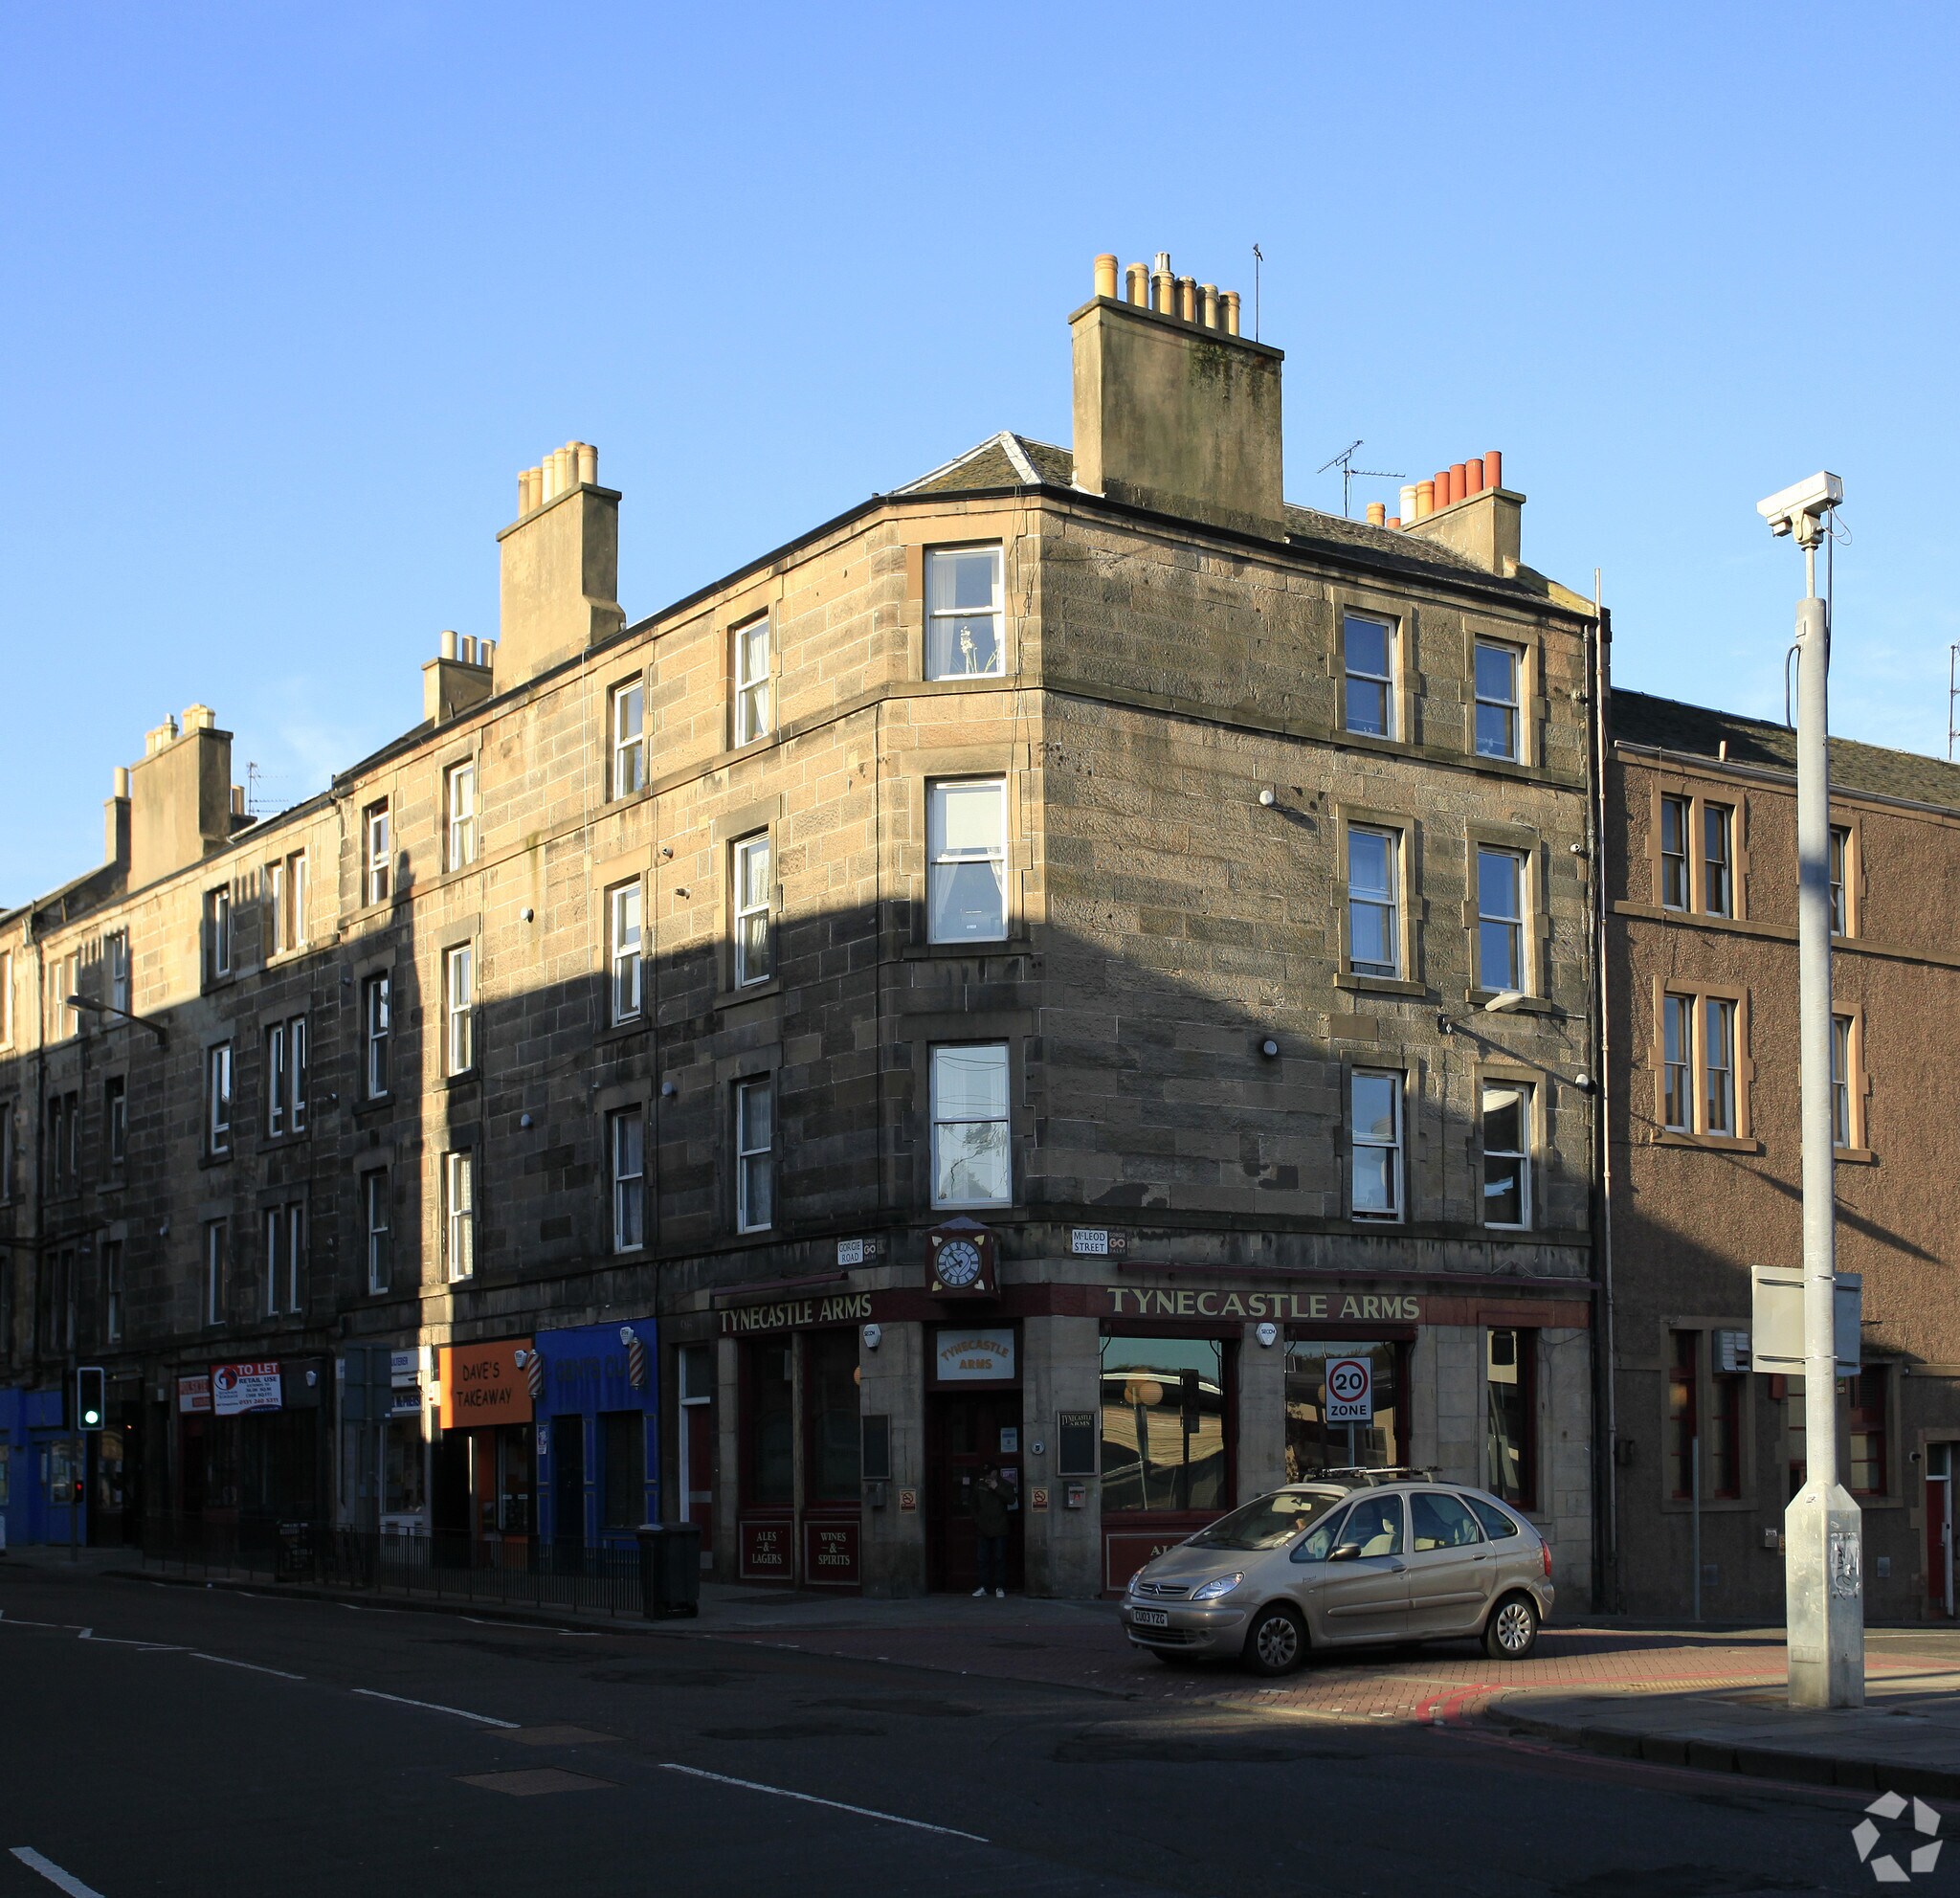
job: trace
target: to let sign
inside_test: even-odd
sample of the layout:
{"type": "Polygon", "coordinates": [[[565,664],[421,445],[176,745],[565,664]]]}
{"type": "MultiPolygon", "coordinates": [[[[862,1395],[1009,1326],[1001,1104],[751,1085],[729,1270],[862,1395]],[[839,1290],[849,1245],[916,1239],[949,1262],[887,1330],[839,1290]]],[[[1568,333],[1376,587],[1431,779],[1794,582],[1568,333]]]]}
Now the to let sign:
{"type": "Polygon", "coordinates": [[[214,1365],[212,1372],[212,1409],[216,1415],[234,1415],[261,1411],[277,1411],[282,1408],[280,1368],[277,1361],[214,1365]]]}
{"type": "Polygon", "coordinates": [[[440,1424],[443,1429],[481,1427],[505,1423],[527,1423],[533,1420],[533,1405],[528,1381],[519,1361],[520,1352],[528,1360],[532,1340],[522,1338],[477,1345],[442,1347],[439,1355],[440,1424]]]}

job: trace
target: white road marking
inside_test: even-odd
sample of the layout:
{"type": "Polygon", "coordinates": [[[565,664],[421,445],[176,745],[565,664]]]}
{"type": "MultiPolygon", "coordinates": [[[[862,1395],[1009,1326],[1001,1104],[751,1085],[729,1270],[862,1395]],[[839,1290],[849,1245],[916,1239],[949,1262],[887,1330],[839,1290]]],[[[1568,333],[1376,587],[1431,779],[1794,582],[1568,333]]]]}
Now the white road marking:
{"type": "Polygon", "coordinates": [[[842,1811],[880,1821],[983,1843],[991,1842],[982,1836],[877,1810],[672,1762],[661,1762],[661,1768],[719,1783],[842,1811]]]}
{"type": "Polygon", "coordinates": [[[4,1611],[0,1611],[0,1620],[5,1620],[7,1625],[24,1627],[46,1628],[56,1628],[61,1625],[18,1618],[9,1618],[4,1616],[4,1611]]]}
{"type": "Polygon", "coordinates": [[[144,1651],[185,1651],[182,1644],[164,1643],[137,1639],[94,1636],[92,1630],[83,1629],[78,1638],[81,1640],[88,1640],[100,1644],[128,1645],[144,1651]]]}
{"type": "Polygon", "coordinates": [[[72,1898],[102,1898],[100,1893],[32,1848],[23,1846],[11,1848],[11,1855],[72,1898]]]}
{"type": "Polygon", "coordinates": [[[499,1719],[443,1705],[390,1694],[372,1689],[353,1688],[352,1692],[358,1695],[441,1712],[490,1727],[515,1731],[521,1723],[499,1719]]]}
{"type": "Polygon", "coordinates": [[[255,1671],[287,1680],[301,1681],[305,1678],[301,1675],[199,1651],[190,1651],[191,1657],[250,1671],[255,1671]]]}

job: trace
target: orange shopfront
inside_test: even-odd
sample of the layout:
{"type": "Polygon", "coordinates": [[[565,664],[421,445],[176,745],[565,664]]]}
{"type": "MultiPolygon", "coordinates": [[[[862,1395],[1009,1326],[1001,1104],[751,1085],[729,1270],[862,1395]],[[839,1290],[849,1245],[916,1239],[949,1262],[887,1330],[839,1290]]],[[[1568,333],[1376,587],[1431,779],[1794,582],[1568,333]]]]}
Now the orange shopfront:
{"type": "Polygon", "coordinates": [[[438,1349],[438,1432],[432,1452],[431,1502],[434,1535],[453,1549],[501,1547],[513,1552],[527,1551],[536,1532],[537,1466],[534,1418],[536,1385],[544,1371],[528,1336],[438,1349]]]}

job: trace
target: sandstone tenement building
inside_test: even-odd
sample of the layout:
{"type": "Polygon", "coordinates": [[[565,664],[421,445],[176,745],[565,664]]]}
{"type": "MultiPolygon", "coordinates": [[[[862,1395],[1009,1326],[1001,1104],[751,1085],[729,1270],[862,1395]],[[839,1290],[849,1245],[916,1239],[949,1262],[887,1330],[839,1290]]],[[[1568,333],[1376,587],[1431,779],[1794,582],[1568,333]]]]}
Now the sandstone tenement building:
{"type": "Polygon", "coordinates": [[[153,732],[111,798],[104,862],[0,922],[0,1108],[10,1500],[16,1535],[68,1535],[58,1390],[77,1360],[106,1367],[112,1422],[82,1471],[92,1538],[168,1520],[341,1522],[452,1538],[511,1562],[541,1542],[602,1545],[651,1515],[702,1522],[718,1574],[890,1593],[971,1585],[970,1481],[991,1462],[1017,1486],[1010,1563],[1031,1591],[1088,1596],[1119,1585],[1156,1546],[1286,1475],[1359,1461],[1428,1464],[1500,1491],[1548,1533],[1563,1587],[1594,1589],[1595,760],[1596,611],[1521,561],[1521,496],[1490,455],[1412,489],[1392,525],[1289,506],[1281,484],[1281,351],[1238,334],[1236,298],[1106,257],[1075,314],[1073,448],[1006,434],[630,623],[614,598],[620,502],[578,442],[526,471],[501,547],[498,637],[441,637],[416,726],[277,817],[241,814],[225,733],[202,705],[153,732]],[[1372,1396],[1357,1421],[1329,1415],[1328,1358],[1365,1359],[1372,1396]]]}

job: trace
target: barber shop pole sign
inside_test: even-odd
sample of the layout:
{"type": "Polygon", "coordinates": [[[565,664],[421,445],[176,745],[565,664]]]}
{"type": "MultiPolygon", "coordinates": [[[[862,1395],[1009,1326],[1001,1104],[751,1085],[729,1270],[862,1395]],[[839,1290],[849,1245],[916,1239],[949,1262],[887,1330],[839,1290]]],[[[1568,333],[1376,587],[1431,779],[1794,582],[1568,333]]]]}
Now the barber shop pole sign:
{"type": "Polygon", "coordinates": [[[1328,1358],[1325,1370],[1325,1417],[1329,1423],[1367,1423],[1372,1421],[1372,1368],[1370,1359],[1363,1357],[1328,1358]]]}
{"type": "Polygon", "coordinates": [[[636,1391],[645,1391],[649,1380],[649,1364],[646,1347],[630,1326],[621,1326],[620,1337],[627,1350],[628,1381],[631,1388],[636,1391]]]}

